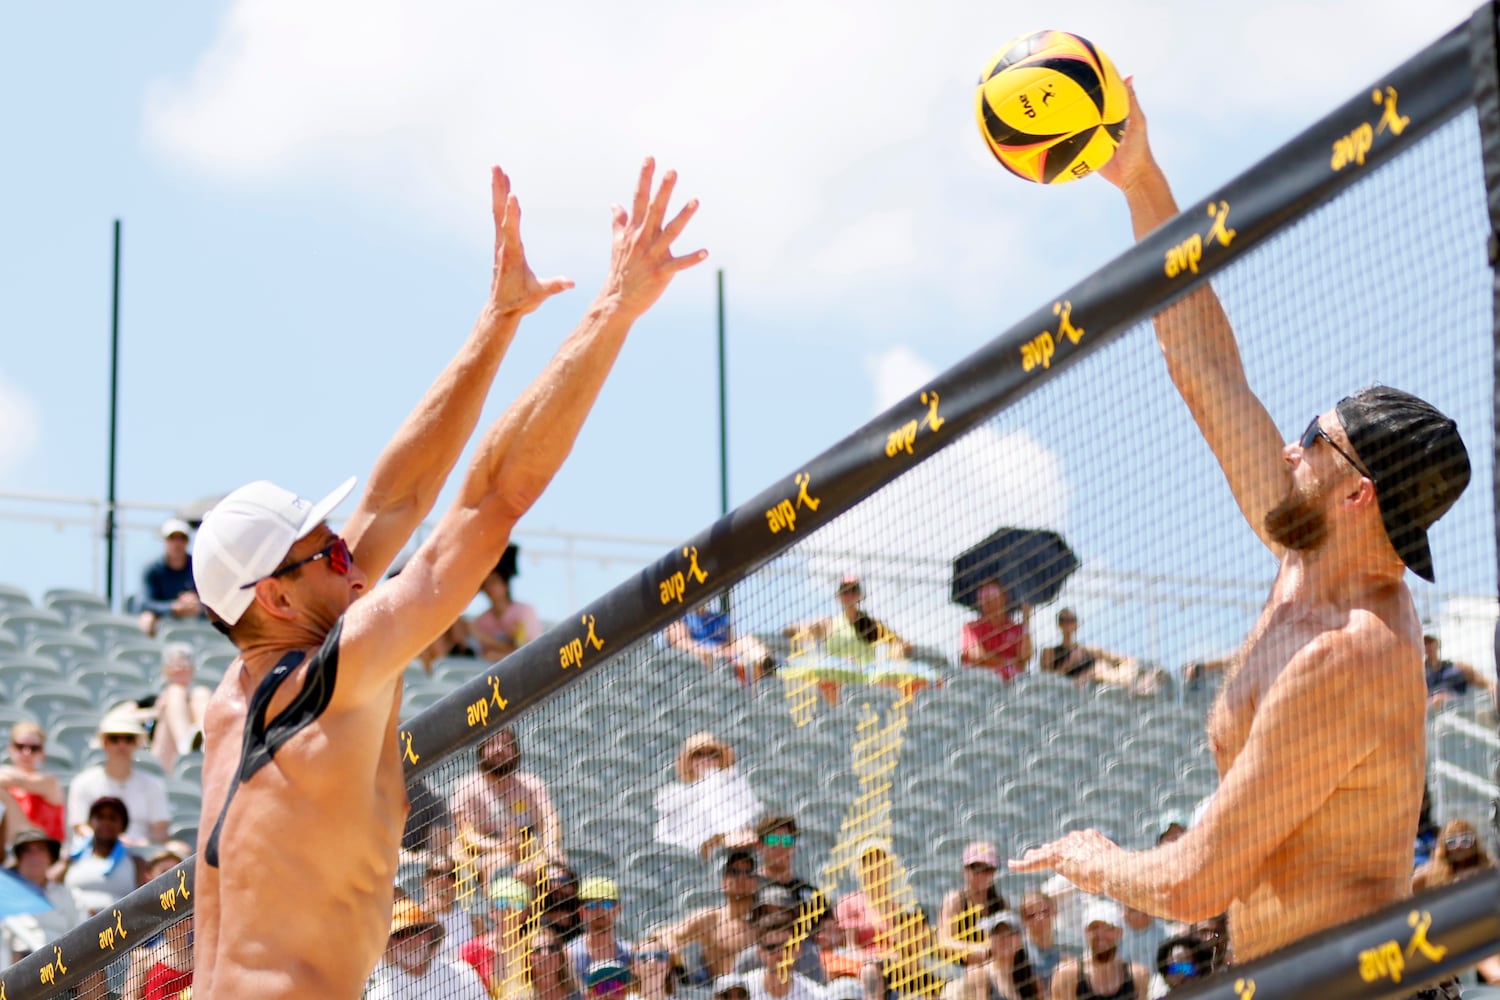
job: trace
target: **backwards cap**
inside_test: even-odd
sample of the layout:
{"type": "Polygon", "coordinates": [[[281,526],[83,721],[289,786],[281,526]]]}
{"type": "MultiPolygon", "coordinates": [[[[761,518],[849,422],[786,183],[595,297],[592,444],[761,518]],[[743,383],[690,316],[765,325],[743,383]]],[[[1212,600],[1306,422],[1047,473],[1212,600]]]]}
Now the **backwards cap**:
{"type": "Polygon", "coordinates": [[[1371,476],[1387,537],[1402,560],[1414,572],[1431,583],[1435,578],[1426,530],[1453,505],[1469,483],[1470,467],[1467,451],[1453,421],[1422,399],[1392,387],[1378,386],[1364,389],[1340,401],[1335,408],[1355,452],[1371,476]]]}
{"type": "Polygon", "coordinates": [[[312,532],[351,492],[356,480],[352,476],[315,504],[269,481],[259,481],[240,487],[222,499],[208,514],[198,532],[193,555],[194,581],[201,603],[230,626],[236,624],[255,598],[251,585],[275,571],[297,540],[312,532]]]}

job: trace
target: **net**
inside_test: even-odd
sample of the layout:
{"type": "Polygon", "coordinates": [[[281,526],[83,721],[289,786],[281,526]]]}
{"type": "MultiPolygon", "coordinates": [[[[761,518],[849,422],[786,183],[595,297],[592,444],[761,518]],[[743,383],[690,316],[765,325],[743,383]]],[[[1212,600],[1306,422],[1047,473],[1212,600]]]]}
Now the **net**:
{"type": "MultiPolygon", "coordinates": [[[[763,995],[769,981],[827,983],[829,996],[972,997],[986,990],[1031,997],[1060,974],[1107,994],[1113,976],[1140,977],[1143,990],[1209,983],[1247,999],[1243,971],[1222,972],[1233,941],[1215,904],[1185,923],[1111,912],[1049,871],[1012,872],[1005,862],[1074,830],[1098,829],[1124,847],[1142,851],[1198,821],[1220,781],[1208,717],[1229,666],[1259,617],[1278,565],[1247,523],[1165,370],[1149,321],[1120,329],[1108,275],[1161,275],[1186,287],[1211,269],[1252,385],[1286,441],[1351,390],[1382,381],[1429,399],[1456,421],[1467,445],[1474,484],[1431,531],[1438,584],[1408,576],[1423,631],[1437,637],[1451,687],[1406,744],[1413,758],[1426,750],[1428,803],[1405,837],[1433,884],[1457,879],[1447,841],[1463,822],[1492,857],[1495,760],[1495,573],[1492,274],[1483,250],[1490,232],[1476,114],[1422,116],[1421,91],[1402,86],[1402,105],[1361,94],[1357,125],[1312,137],[1321,171],[1361,170],[1358,181],[1324,204],[1293,212],[1234,194],[1189,206],[1183,218],[1000,341],[933,383],[605,599],[496,667],[458,657],[409,671],[402,736],[414,776],[391,944],[368,996],[714,995],[763,995]],[[1391,111],[1415,123],[1400,152],[1376,168],[1375,126],[1391,111]],[[1089,926],[1115,926],[1124,967],[1094,958],[1107,934],[1089,926]],[[1002,363],[1016,387],[1004,399],[986,382],[1002,363]],[[751,526],[779,550],[768,560],[745,541],[751,526]]],[[[192,908],[186,874],[167,873],[132,912],[154,920],[87,924],[89,981],[45,948],[3,978],[10,997],[41,996],[66,983],[85,995],[179,996],[190,919],[162,926],[192,908]]],[[[1373,995],[1402,993],[1421,970],[1500,942],[1488,926],[1463,939],[1439,902],[1422,902],[1389,948],[1378,935],[1338,969],[1373,995]]],[[[1302,703],[1291,727],[1335,740],[1380,738],[1340,723],[1343,700],[1302,703]]],[[[1375,830],[1412,791],[1384,771],[1359,804],[1375,830]]],[[[1268,810],[1293,808],[1302,774],[1294,768],[1268,810]]],[[[1232,867],[1211,877],[1253,888],[1265,875],[1232,867]]],[[[1341,752],[1312,738],[1306,774],[1341,752]]],[[[1191,298],[1173,308],[1201,323],[1205,306],[1191,298]]],[[[1294,943],[1247,924],[1249,940],[1294,943]]],[[[1308,893],[1308,908],[1348,902],[1308,893]]],[[[1455,892],[1450,906],[1482,906],[1455,892]]]]}

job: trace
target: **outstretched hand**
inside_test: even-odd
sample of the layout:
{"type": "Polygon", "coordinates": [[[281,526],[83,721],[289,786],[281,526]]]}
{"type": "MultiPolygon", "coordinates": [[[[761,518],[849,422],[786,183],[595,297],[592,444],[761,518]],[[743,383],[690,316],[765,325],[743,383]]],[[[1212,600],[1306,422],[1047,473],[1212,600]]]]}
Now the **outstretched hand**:
{"type": "Polygon", "coordinates": [[[492,206],[495,228],[495,241],[492,286],[489,307],[497,316],[517,319],[536,310],[547,298],[573,287],[572,280],[561,276],[539,281],[528,264],[520,234],[521,210],[516,196],[511,193],[509,177],[498,167],[492,167],[492,206]]]}
{"type": "Polygon", "coordinates": [[[1151,168],[1153,161],[1148,138],[1146,118],[1138,103],[1133,86],[1133,77],[1127,77],[1124,81],[1129,101],[1129,111],[1123,136],[1110,160],[1096,172],[1122,190],[1128,190],[1145,171],[1151,168]]]}
{"type": "Polygon", "coordinates": [[[1061,875],[1085,892],[1098,894],[1101,890],[1106,861],[1121,849],[1097,830],[1071,831],[1058,840],[1030,849],[1019,859],[1012,859],[1008,863],[1011,870],[1025,872],[1051,869],[1061,875]]]}
{"type": "Polygon", "coordinates": [[[677,178],[675,171],[667,170],[654,196],[652,190],[655,162],[649,156],[642,167],[631,211],[627,214],[622,206],[612,206],[613,228],[613,251],[604,294],[630,315],[639,316],[653,305],[677,273],[695,265],[707,258],[707,250],[699,249],[682,256],[673,256],[671,245],[682,232],[698,208],[698,200],[692,199],[664,226],[663,221],[677,178]]]}

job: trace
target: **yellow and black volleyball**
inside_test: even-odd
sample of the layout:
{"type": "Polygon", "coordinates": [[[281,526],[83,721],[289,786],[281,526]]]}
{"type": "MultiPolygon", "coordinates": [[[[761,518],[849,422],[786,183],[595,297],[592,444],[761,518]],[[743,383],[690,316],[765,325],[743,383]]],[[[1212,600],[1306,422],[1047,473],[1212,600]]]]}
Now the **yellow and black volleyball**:
{"type": "Polygon", "coordinates": [[[992,154],[1011,172],[1035,183],[1056,184],[1074,180],[1095,171],[1109,160],[1124,132],[1129,105],[1128,93],[1116,69],[1106,55],[1086,39],[1065,31],[1045,30],[1019,38],[1006,45],[987,65],[977,86],[976,113],[981,132],[992,154]]]}

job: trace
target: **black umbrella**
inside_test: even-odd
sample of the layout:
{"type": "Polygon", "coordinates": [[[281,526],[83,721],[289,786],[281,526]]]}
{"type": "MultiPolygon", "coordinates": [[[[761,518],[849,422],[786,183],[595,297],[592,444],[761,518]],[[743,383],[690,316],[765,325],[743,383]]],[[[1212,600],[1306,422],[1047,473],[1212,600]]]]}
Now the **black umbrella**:
{"type": "Polygon", "coordinates": [[[997,580],[1006,588],[1011,605],[1028,604],[1035,606],[1055,600],[1064,582],[1080,566],[1077,557],[1057,532],[1033,529],[1003,528],[957,557],[953,565],[950,597],[953,602],[978,611],[978,592],[980,585],[989,580],[997,580]]]}

